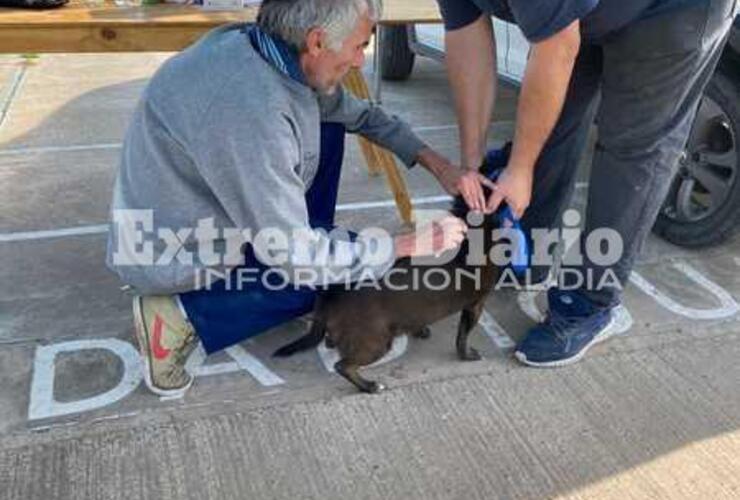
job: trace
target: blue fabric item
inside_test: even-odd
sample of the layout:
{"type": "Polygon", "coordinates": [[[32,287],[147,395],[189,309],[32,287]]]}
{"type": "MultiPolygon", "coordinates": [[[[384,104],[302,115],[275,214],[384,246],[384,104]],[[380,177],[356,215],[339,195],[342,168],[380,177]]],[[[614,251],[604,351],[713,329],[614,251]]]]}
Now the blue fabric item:
{"type": "Polygon", "coordinates": [[[466,26],[477,19],[484,13],[518,25],[529,42],[538,42],[551,36],[564,28],[577,19],[581,20],[581,32],[586,39],[598,40],[626,26],[632,22],[676,8],[707,0],[438,0],[446,29],[453,30],[466,26]]]}
{"type": "MultiPolygon", "coordinates": [[[[511,242],[514,246],[514,253],[511,260],[511,267],[516,274],[524,273],[528,269],[529,263],[529,251],[528,238],[519,221],[514,215],[509,206],[505,204],[497,211],[498,222],[499,226],[504,228],[511,227],[514,231],[515,239],[511,242]]],[[[510,143],[502,149],[491,149],[486,153],[484,161],[486,167],[485,176],[495,182],[507,165],[510,153],[510,143]]]]}
{"type": "MultiPolygon", "coordinates": [[[[311,311],[315,302],[316,291],[308,288],[289,288],[277,290],[264,286],[260,278],[250,281],[254,274],[249,274],[250,282],[239,283],[239,273],[236,269],[231,275],[228,283],[222,280],[215,283],[207,290],[199,290],[180,294],[180,300],[207,353],[211,353],[223,349],[311,311]]],[[[313,183],[305,195],[310,225],[315,228],[319,227],[329,230],[334,227],[334,219],[344,148],[345,127],[335,123],[321,123],[321,143],[319,167],[313,183]]],[[[250,247],[245,252],[245,268],[259,269],[259,277],[268,269],[257,260],[250,247]]]]}
{"type": "Polygon", "coordinates": [[[254,49],[269,63],[281,72],[300,83],[305,84],[305,77],[299,63],[299,57],[297,51],[282,40],[265,32],[257,26],[253,25],[247,25],[245,30],[254,49]]]}
{"type": "Polygon", "coordinates": [[[545,321],[531,329],[516,349],[516,357],[528,364],[542,364],[565,363],[579,359],[587,348],[608,336],[611,319],[611,308],[598,307],[582,294],[577,291],[565,291],[552,287],[548,292],[549,314],[545,321]]]}

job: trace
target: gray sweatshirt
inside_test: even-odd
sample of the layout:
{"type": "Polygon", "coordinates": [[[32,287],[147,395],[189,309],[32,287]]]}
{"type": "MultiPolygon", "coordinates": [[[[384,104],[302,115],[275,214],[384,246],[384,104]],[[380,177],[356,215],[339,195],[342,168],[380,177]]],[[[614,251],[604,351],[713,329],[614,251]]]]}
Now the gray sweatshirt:
{"type": "MultiPolygon", "coordinates": [[[[208,269],[225,272],[237,263],[203,255],[204,242],[212,244],[216,252],[235,252],[229,239],[237,239],[233,233],[225,234],[220,229],[251,230],[252,234],[269,227],[287,233],[302,232],[311,236],[302,240],[303,250],[326,258],[311,263],[320,274],[332,269],[334,256],[351,256],[351,278],[381,276],[393,263],[392,255],[381,262],[364,263],[358,258],[367,243],[362,236],[352,243],[309,228],[305,197],[318,168],[321,121],[337,122],[392,151],[409,167],[425,144],[398,118],[388,116],[378,107],[357,99],[340,89],[331,96],[322,96],[273,68],[254,50],[239,24],[213,30],[191,47],[167,61],[150,80],[135,111],[125,139],[112,202],[112,224],[108,242],[107,264],[124,282],[144,294],[170,294],[199,288],[196,275],[208,269]],[[207,219],[217,233],[190,231],[207,219]]],[[[280,265],[290,271],[291,261],[280,265]]]]}

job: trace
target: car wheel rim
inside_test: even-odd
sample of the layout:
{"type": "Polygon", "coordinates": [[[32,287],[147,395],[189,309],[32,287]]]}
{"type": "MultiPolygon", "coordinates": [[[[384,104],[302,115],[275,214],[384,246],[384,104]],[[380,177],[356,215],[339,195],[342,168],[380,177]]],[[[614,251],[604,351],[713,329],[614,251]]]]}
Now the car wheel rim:
{"type": "Polygon", "coordinates": [[[729,117],[715,101],[706,95],[700,104],[687,146],[679,162],[679,169],[662,212],[666,216],[679,222],[694,222],[710,217],[724,205],[731,192],[731,188],[736,179],[738,167],[737,137],[729,117]]]}

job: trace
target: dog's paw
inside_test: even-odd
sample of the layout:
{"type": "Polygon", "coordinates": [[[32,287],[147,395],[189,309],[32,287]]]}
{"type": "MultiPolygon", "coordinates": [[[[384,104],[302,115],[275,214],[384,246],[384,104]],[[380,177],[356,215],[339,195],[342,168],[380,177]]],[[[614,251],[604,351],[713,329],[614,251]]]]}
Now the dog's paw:
{"type": "Polygon", "coordinates": [[[472,348],[468,348],[467,352],[459,354],[460,359],[466,361],[477,361],[482,359],[481,355],[476,349],[472,348]]]}

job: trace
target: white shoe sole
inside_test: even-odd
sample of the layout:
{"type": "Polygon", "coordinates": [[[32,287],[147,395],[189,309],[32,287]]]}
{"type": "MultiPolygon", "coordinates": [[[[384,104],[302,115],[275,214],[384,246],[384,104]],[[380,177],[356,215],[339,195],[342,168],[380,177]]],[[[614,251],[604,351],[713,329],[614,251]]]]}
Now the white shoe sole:
{"type": "Polygon", "coordinates": [[[566,366],[576,363],[582,359],[591,347],[610,338],[618,332],[616,319],[612,313],[609,323],[578,353],[573,357],[561,360],[539,362],[528,360],[525,353],[517,350],[514,354],[515,358],[520,362],[528,366],[542,368],[554,368],[566,366]]]}
{"type": "Polygon", "coordinates": [[[151,367],[149,361],[149,355],[147,351],[147,346],[149,346],[149,338],[143,318],[141,301],[142,297],[138,296],[133,299],[133,309],[135,328],[140,354],[142,358],[144,366],[144,378],[147,388],[153,393],[159,396],[173,399],[182,398],[192,385],[194,380],[192,376],[187,384],[181,388],[173,389],[163,389],[155,385],[152,380],[151,367]]]}

